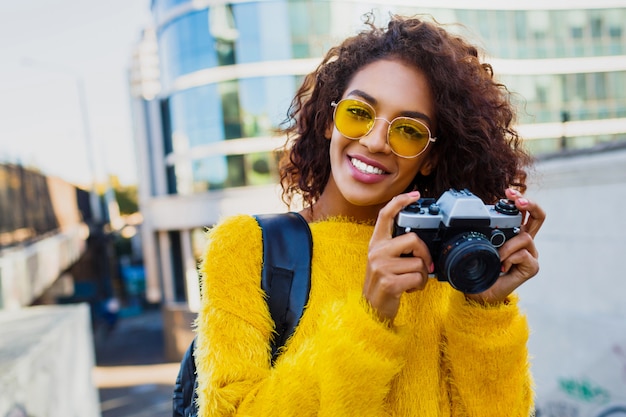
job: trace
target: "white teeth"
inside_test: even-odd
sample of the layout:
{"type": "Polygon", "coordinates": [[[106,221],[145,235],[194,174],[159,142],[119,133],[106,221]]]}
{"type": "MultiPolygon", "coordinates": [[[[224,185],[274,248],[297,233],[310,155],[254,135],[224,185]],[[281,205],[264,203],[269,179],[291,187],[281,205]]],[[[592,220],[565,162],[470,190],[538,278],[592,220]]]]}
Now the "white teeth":
{"type": "Polygon", "coordinates": [[[360,171],[364,173],[371,174],[376,174],[381,175],[385,173],[384,171],[379,168],[369,165],[355,158],[351,158],[351,161],[352,165],[360,171]]]}

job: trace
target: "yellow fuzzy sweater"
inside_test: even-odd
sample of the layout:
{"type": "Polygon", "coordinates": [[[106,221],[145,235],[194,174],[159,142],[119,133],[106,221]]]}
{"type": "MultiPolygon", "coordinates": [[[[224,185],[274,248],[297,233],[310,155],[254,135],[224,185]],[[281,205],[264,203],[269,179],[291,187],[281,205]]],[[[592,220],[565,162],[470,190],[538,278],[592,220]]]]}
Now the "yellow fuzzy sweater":
{"type": "Polygon", "coordinates": [[[209,232],[209,241],[202,267],[202,306],[197,319],[197,351],[199,416],[329,416],[423,416],[528,417],[532,408],[532,391],[527,351],[528,328],[514,298],[507,304],[486,307],[466,301],[464,295],[446,284],[431,279],[424,290],[404,295],[392,329],[378,321],[361,294],[365,271],[368,245],[374,226],[334,219],[310,224],[313,238],[312,286],[308,305],[299,325],[275,365],[271,368],[269,341],[274,327],[260,285],[262,258],[261,230],[253,217],[242,215],[227,218],[209,232]]]}

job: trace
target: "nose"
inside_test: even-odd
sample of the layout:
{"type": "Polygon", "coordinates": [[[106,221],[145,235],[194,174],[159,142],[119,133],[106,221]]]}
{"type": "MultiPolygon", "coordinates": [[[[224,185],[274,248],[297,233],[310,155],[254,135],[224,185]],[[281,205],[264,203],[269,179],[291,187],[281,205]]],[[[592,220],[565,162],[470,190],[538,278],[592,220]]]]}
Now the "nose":
{"type": "Polygon", "coordinates": [[[390,153],[391,149],[387,142],[388,129],[390,124],[390,122],[385,119],[380,117],[376,117],[371,131],[366,135],[360,138],[359,143],[368,148],[371,153],[390,153]]]}

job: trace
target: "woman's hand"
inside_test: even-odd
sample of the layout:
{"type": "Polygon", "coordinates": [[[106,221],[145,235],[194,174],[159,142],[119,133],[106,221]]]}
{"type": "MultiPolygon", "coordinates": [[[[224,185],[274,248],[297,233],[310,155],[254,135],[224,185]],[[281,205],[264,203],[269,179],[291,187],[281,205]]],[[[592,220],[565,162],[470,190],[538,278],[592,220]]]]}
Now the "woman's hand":
{"type": "Polygon", "coordinates": [[[522,225],[520,233],[506,242],[499,250],[503,273],[490,289],[478,294],[466,294],[467,298],[478,302],[491,304],[502,302],[517,288],[539,272],[538,253],[534,243],[534,238],[544,221],[546,216],[544,211],[535,203],[523,197],[519,191],[512,189],[506,189],[506,197],[513,201],[522,214],[522,225]]]}
{"type": "Polygon", "coordinates": [[[425,243],[414,233],[408,233],[392,238],[395,217],[403,208],[419,199],[419,191],[398,195],[388,203],[380,210],[369,246],[368,259],[363,295],[377,313],[381,321],[392,323],[398,311],[402,294],[425,288],[428,279],[428,275],[433,269],[432,259],[425,243]],[[406,257],[400,255],[412,255],[406,257]]]}

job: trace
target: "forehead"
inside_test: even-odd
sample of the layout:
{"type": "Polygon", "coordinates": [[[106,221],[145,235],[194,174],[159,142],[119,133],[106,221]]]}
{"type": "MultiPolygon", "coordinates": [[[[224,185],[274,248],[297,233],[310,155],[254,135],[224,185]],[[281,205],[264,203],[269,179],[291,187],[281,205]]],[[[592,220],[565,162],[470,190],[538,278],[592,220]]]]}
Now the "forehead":
{"type": "Polygon", "coordinates": [[[422,113],[432,119],[435,113],[433,95],[426,76],[423,71],[416,67],[409,65],[397,60],[388,60],[384,59],[368,64],[356,72],[348,84],[343,97],[357,97],[366,101],[375,107],[377,111],[389,113],[387,116],[416,112],[422,113]]]}

